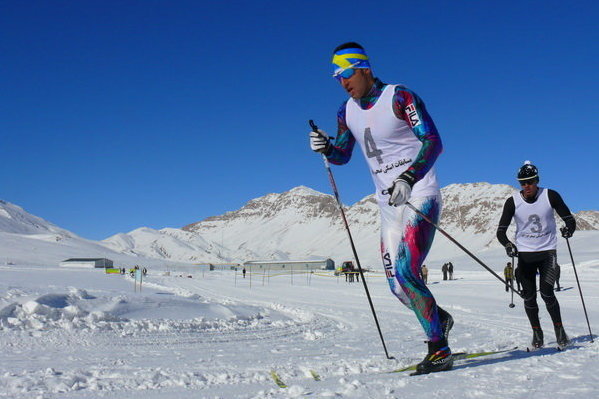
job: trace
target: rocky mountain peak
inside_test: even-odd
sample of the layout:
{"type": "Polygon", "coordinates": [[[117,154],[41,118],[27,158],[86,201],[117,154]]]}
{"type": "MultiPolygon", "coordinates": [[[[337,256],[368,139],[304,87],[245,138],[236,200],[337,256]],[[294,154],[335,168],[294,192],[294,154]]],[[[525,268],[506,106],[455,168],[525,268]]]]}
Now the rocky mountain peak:
{"type": "Polygon", "coordinates": [[[294,219],[296,223],[303,223],[307,220],[314,218],[330,218],[332,214],[336,211],[336,203],[334,199],[331,195],[324,194],[304,186],[299,186],[282,193],[272,193],[249,201],[241,208],[235,211],[228,212],[222,215],[209,217],[201,221],[184,226],[183,230],[192,232],[227,224],[234,221],[243,220],[248,223],[258,220],[267,220],[282,217],[294,219]]]}

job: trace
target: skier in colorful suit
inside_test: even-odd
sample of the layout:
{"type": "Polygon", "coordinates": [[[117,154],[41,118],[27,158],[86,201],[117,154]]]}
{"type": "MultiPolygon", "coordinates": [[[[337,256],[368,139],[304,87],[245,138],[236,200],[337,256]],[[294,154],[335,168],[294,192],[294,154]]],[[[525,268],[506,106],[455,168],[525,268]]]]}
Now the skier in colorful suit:
{"type": "Polygon", "coordinates": [[[327,134],[321,130],[309,132],[311,149],[324,154],[332,164],[342,165],[350,160],[355,143],[358,142],[367,161],[376,189],[376,196],[381,216],[381,256],[391,291],[403,304],[414,311],[428,338],[428,353],[418,366],[417,373],[426,373],[451,369],[453,361],[447,339],[453,323],[452,317],[437,305],[435,299],[421,277],[420,270],[432,244],[435,231],[434,227],[404,204],[408,201],[435,222],[439,221],[442,201],[433,165],[442,150],[442,142],[436,128],[421,99],[412,91],[401,85],[389,85],[374,77],[367,54],[362,46],[353,41],[336,47],[333,56],[333,75],[350,96],[341,106],[337,115],[338,131],[334,143],[330,141],[327,134]]]}
{"type": "Polygon", "coordinates": [[[517,277],[522,285],[525,311],[533,331],[532,347],[537,348],[542,347],[544,343],[543,332],[540,323],[537,301],[536,274],[539,273],[539,286],[542,299],[552,320],[558,346],[563,348],[570,342],[563,327],[560,307],[553,290],[555,280],[559,272],[556,253],[557,239],[554,209],[563,220],[566,226],[561,229],[561,233],[564,238],[571,238],[576,228],[576,221],[561,197],[556,191],[538,186],[539,176],[537,168],[528,161],[519,170],[517,177],[523,190],[506,199],[497,231],[497,238],[504,247],[509,257],[518,257],[517,277]],[[515,244],[508,239],[507,230],[513,217],[516,222],[515,244]]]}

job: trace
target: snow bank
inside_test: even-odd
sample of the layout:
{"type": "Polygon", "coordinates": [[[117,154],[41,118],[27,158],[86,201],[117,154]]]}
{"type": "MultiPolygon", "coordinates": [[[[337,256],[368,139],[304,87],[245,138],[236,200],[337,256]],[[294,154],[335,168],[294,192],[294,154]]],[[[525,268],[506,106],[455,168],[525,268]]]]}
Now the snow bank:
{"type": "Polygon", "coordinates": [[[255,306],[208,303],[202,302],[202,297],[180,298],[164,292],[158,299],[146,296],[140,298],[128,295],[94,297],[83,290],[72,287],[68,293],[49,293],[34,298],[12,290],[1,300],[11,302],[0,309],[0,330],[47,330],[52,329],[77,330],[117,331],[124,335],[139,332],[165,331],[176,332],[228,331],[253,328],[279,327],[289,323],[301,322],[309,319],[305,312],[280,309],[294,318],[288,317],[277,311],[277,305],[270,309],[255,306]],[[272,319],[273,308],[276,314],[272,319]]]}

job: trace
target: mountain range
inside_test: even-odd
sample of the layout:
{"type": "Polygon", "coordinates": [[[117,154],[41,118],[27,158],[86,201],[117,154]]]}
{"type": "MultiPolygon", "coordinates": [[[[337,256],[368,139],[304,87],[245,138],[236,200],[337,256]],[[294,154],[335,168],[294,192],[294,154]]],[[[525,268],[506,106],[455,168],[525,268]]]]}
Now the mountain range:
{"type": "MultiPolygon", "coordinates": [[[[275,260],[332,258],[337,262],[352,258],[348,238],[333,196],[321,193],[304,186],[300,186],[282,193],[272,193],[249,201],[240,209],[192,223],[180,228],[165,228],[158,230],[142,227],[127,233],[120,233],[101,241],[86,240],[25,211],[19,207],[0,200],[0,230],[4,238],[34,240],[37,246],[53,244],[62,246],[62,250],[54,252],[57,258],[81,256],[95,257],[100,252],[106,257],[121,258],[130,262],[139,257],[172,262],[195,263],[239,263],[249,260],[275,260]]],[[[440,226],[460,242],[465,242],[470,250],[478,251],[498,247],[495,232],[505,199],[514,193],[515,189],[509,185],[482,183],[446,185],[441,191],[444,203],[440,226]]],[[[345,209],[356,247],[365,266],[379,262],[379,235],[380,227],[378,209],[374,196],[370,195],[345,209]]],[[[599,211],[582,211],[575,214],[579,230],[599,230],[599,211]]],[[[441,253],[445,257],[460,251],[444,238],[436,238],[429,258],[441,253]]]]}

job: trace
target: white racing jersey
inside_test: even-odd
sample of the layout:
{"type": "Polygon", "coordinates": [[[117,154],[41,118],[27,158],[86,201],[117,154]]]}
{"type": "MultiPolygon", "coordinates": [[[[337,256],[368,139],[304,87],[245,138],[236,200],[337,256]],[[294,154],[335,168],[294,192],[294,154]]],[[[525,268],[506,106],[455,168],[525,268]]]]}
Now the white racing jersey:
{"type": "Polygon", "coordinates": [[[539,187],[539,193],[537,199],[534,203],[527,203],[519,192],[513,195],[515,209],[514,218],[516,222],[516,246],[519,252],[535,252],[556,249],[557,244],[556,227],[554,212],[548,197],[548,190],[544,188],[539,187]]]}
{"type": "MultiPolygon", "coordinates": [[[[379,203],[386,205],[390,196],[381,193],[391,187],[394,180],[409,167],[419,154],[422,144],[406,121],[397,118],[393,110],[393,97],[396,85],[387,85],[372,108],[365,110],[361,109],[357,100],[351,98],[347,101],[346,110],[346,122],[355,139],[360,145],[368,164],[376,189],[376,193],[379,203]]],[[[439,194],[439,188],[433,166],[422,179],[415,183],[412,189],[412,197],[419,197],[439,194]]]]}

